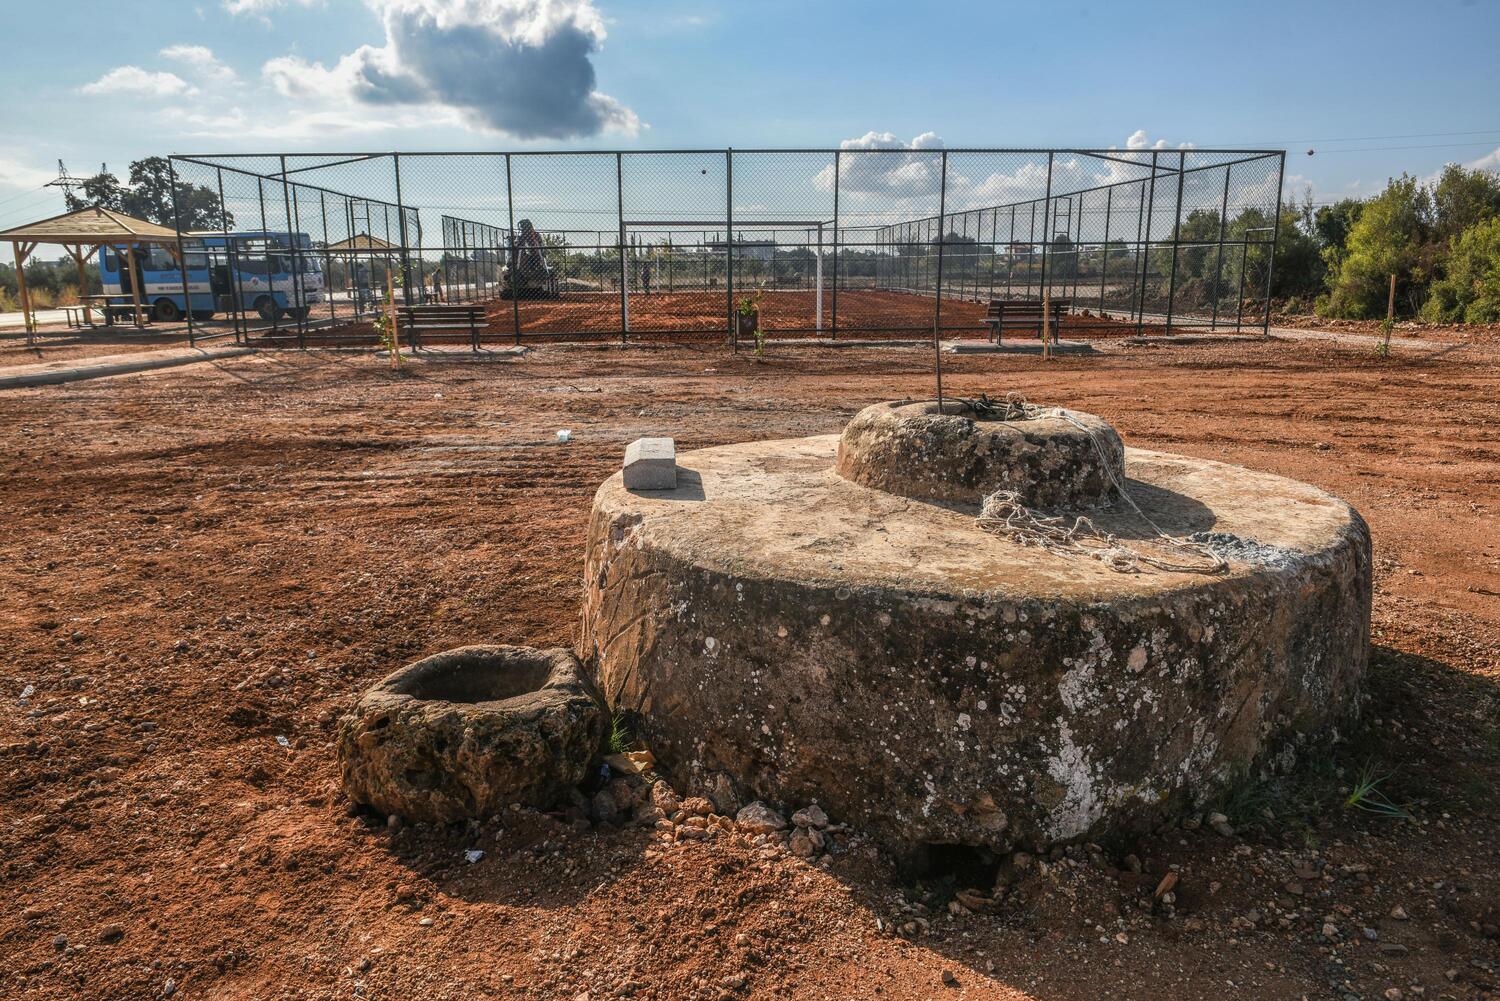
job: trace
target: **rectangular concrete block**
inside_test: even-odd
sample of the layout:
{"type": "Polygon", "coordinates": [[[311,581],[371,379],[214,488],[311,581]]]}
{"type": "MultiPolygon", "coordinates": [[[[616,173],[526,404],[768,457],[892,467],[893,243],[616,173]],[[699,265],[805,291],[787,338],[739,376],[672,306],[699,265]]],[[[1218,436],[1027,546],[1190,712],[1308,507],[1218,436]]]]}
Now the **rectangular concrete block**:
{"type": "Polygon", "coordinates": [[[627,446],[623,466],[624,487],[633,490],[670,490],[676,488],[675,442],[672,438],[658,437],[639,438],[627,446]]]}

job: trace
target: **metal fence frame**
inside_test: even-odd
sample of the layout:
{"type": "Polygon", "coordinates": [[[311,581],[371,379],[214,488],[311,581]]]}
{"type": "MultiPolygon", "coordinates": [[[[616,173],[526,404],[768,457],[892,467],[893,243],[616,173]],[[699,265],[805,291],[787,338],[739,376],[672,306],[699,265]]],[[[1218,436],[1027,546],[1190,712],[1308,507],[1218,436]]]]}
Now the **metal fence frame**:
{"type": "MultiPolygon", "coordinates": [[[[561,261],[567,299],[597,303],[601,320],[579,329],[543,328],[524,318],[519,298],[493,312],[491,334],[507,339],[724,338],[737,345],[736,292],[749,286],[814,290],[815,309],[809,321],[779,326],[777,335],[837,338],[847,334],[933,336],[985,329],[975,308],[944,305],[1047,296],[1068,301],[1069,332],[1133,327],[1136,334],[1199,326],[1210,331],[1267,328],[1285,153],[1273,150],[1110,150],[1025,148],[841,149],[716,149],[401,153],[173,154],[173,176],[215,190],[221,203],[249,207],[253,228],[235,210],[235,227],[309,233],[312,246],[290,248],[299,282],[305,257],[317,258],[330,285],[343,264],[342,291],[329,290],[324,309],[258,319],[236,294],[226,335],[276,343],[370,339],[360,287],[347,279],[360,266],[402,279],[398,295],[407,305],[426,301],[434,269],[449,301],[481,302],[499,297],[497,259],[510,259],[519,211],[559,212],[557,191],[589,194],[596,228],[544,228],[549,261],[561,261]],[[722,278],[722,305],[674,328],[671,320],[633,326],[630,305],[664,269],[670,295],[718,296],[722,278]],[[849,313],[869,292],[931,300],[930,318],[893,322],[849,313]],[[722,162],[722,204],[710,204],[719,182],[688,185],[682,176],[718,174],[722,162]],[[423,212],[441,214],[435,246],[424,240],[423,212]],[[1026,196],[977,201],[989,186],[1026,196]],[[441,205],[456,187],[470,203],[441,205]],[[736,180],[749,192],[736,204],[736,180]],[[672,237],[696,230],[695,242],[672,237]],[[643,196],[641,178],[656,182],[643,196]]],[[[915,300],[902,316],[925,317],[925,304],[915,300]]]]}

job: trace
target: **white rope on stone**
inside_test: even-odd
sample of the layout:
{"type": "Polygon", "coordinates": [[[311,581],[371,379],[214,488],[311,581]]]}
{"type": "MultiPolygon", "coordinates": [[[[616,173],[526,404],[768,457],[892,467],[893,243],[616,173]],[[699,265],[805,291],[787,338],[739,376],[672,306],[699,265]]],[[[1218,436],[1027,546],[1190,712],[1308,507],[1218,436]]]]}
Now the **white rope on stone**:
{"type": "Polygon", "coordinates": [[[1017,492],[1001,489],[986,496],[976,521],[980,528],[1022,546],[1036,547],[1063,557],[1080,556],[1096,559],[1110,569],[1122,573],[1138,573],[1148,568],[1164,571],[1215,575],[1227,572],[1229,564],[1209,546],[1167,533],[1142,510],[1127,490],[1121,470],[1117,470],[1095,430],[1063,408],[1041,408],[1027,402],[1020,394],[1011,392],[1003,404],[982,396],[976,401],[965,401],[975,412],[1009,422],[1053,418],[1064,420],[1086,433],[1116,491],[1154,532],[1157,540],[1187,558],[1168,559],[1128,545],[1113,534],[1101,530],[1086,516],[1049,515],[1026,506],[1017,492]]]}

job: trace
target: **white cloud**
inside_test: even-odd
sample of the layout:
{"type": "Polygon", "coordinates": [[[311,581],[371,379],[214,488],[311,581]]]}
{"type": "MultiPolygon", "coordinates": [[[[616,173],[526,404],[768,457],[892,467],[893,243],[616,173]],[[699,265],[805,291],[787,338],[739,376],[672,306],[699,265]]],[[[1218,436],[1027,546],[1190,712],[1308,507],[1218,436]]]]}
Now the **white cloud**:
{"type": "Polygon", "coordinates": [[[182,63],[191,68],[204,82],[219,83],[228,83],[237,78],[234,70],[218,59],[211,49],[196,45],[173,45],[162,49],[159,53],[162,57],[182,63]]]}
{"type": "Polygon", "coordinates": [[[246,15],[258,17],[265,19],[267,14],[273,10],[293,3],[306,7],[310,7],[322,0],[222,0],[222,7],[229,13],[233,15],[246,15]]]}
{"type": "Polygon", "coordinates": [[[174,73],[148,71],[133,65],[124,65],[111,70],[95,81],[80,88],[81,93],[92,95],[119,93],[130,93],[148,96],[167,97],[194,93],[194,88],[174,73]]]}
{"type": "Polygon", "coordinates": [[[406,110],[393,114],[377,114],[360,108],[311,110],[283,109],[272,115],[259,108],[248,111],[237,105],[218,111],[179,109],[161,112],[160,118],[163,125],[177,129],[179,134],[188,137],[224,140],[260,140],[296,143],[320,139],[374,134],[398,129],[457,124],[453,120],[440,118],[436,121],[429,115],[406,110]]]}
{"type": "Polygon", "coordinates": [[[591,58],[606,38],[604,21],[589,0],[366,0],[381,13],[386,37],[382,46],[361,46],[330,67],[290,55],[269,60],[261,70],[267,82],[285,97],[337,105],[352,102],[372,107],[421,107],[455,114],[469,128],[523,138],[564,139],[613,131],[633,135],[643,126],[633,111],[614,98],[595,89],[595,74],[591,58]]]}
{"type": "Polygon", "coordinates": [[[35,189],[55,179],[56,173],[52,170],[33,167],[16,160],[0,156],[0,187],[26,190],[35,189]]]}
{"type": "MultiPolygon", "coordinates": [[[[872,130],[859,137],[841,141],[839,148],[852,154],[840,156],[838,174],[839,191],[851,194],[882,194],[906,197],[935,193],[941,173],[941,154],[925,151],[941,151],[944,141],[933,132],[922,133],[907,143],[891,132],[876,132],[872,130]]],[[[820,170],[813,180],[820,190],[833,190],[833,168],[831,164],[820,170]]]]}
{"type": "Polygon", "coordinates": [[[1466,164],[1469,169],[1481,169],[1493,171],[1500,171],[1500,146],[1496,149],[1466,164]]]}

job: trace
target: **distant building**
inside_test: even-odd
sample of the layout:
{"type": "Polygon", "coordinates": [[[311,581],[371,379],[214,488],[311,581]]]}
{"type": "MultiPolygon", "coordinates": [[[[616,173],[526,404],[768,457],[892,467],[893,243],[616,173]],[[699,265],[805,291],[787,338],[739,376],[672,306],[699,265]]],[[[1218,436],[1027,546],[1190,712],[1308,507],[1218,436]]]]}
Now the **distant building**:
{"type": "MultiPolygon", "coordinates": [[[[734,243],[736,260],[757,260],[770,263],[774,258],[777,243],[772,240],[752,240],[736,239],[734,243]]],[[[708,250],[722,256],[726,249],[726,243],[722,240],[716,240],[708,243],[708,250]]]]}

